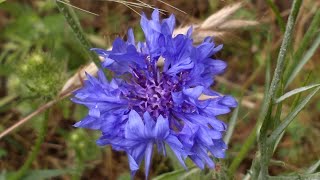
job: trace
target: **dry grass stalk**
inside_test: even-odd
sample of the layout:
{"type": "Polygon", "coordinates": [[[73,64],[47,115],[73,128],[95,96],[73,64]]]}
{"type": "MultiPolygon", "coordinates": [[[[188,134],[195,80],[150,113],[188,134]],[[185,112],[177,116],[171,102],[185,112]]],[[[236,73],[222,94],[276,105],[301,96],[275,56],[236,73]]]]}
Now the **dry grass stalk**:
{"type": "Polygon", "coordinates": [[[200,28],[203,29],[217,28],[218,27],[222,24],[226,22],[242,5],[242,3],[237,3],[232,5],[231,5],[224,8],[210,16],[200,25],[200,28]]]}

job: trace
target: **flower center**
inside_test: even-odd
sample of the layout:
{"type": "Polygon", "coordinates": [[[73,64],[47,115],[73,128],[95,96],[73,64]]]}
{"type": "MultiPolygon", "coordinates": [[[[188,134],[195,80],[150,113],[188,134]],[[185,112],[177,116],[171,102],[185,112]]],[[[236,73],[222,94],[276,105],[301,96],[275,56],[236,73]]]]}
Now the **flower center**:
{"type": "Polygon", "coordinates": [[[136,85],[136,91],[131,91],[130,94],[131,106],[132,108],[141,112],[149,112],[151,116],[158,117],[160,114],[166,117],[168,117],[170,110],[173,106],[173,100],[172,102],[171,92],[175,90],[175,85],[168,82],[164,80],[162,80],[159,82],[154,81],[154,79],[149,80],[145,79],[145,81],[143,78],[138,80],[141,82],[135,84],[138,85],[138,89],[136,85]]]}
{"type": "Polygon", "coordinates": [[[173,106],[173,102],[172,98],[171,93],[177,90],[177,83],[173,83],[167,78],[162,74],[160,74],[159,69],[155,66],[149,65],[152,63],[148,63],[148,68],[145,70],[140,70],[140,71],[133,69],[132,76],[130,83],[128,83],[130,87],[127,89],[131,89],[123,95],[129,100],[129,105],[131,109],[133,109],[142,114],[145,112],[149,112],[151,116],[156,118],[160,115],[167,117],[169,116],[170,110],[173,106]]]}

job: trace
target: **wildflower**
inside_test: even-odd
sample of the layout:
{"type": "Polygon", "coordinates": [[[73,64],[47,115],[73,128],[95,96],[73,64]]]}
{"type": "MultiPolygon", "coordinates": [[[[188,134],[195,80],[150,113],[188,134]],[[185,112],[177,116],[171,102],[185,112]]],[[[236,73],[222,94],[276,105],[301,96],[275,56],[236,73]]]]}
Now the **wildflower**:
{"type": "Polygon", "coordinates": [[[232,108],[238,106],[234,97],[222,95],[210,89],[215,76],[224,72],[227,64],[223,61],[210,58],[221,49],[222,45],[216,46],[211,38],[206,38],[199,46],[194,46],[191,36],[192,32],[191,27],[186,35],[180,34],[174,37],[173,32],[175,25],[175,18],[172,14],[168,19],[160,20],[158,9],[152,13],[152,19],[148,20],[145,15],[142,16],[141,25],[146,38],[145,42],[135,42],[133,31],[129,28],[127,41],[118,38],[114,41],[112,50],[92,49],[103,59],[102,66],[113,72],[113,79],[108,81],[102,71],[98,71],[98,78],[87,75],[88,79],[82,88],[76,91],[73,100],[76,103],[85,105],[89,110],[88,115],[81,121],[75,124],[76,127],[88,128],[101,131],[102,135],[97,142],[98,146],[111,145],[114,150],[127,152],[132,176],[136,173],[144,157],[146,177],[148,175],[153,148],[155,144],[159,152],[166,154],[165,144],[170,147],[181,164],[186,168],[184,161],[188,156],[198,167],[203,169],[205,165],[214,169],[214,163],[211,156],[222,159],[227,148],[222,139],[223,134],[227,127],[225,123],[217,119],[217,116],[229,113],[232,108]],[[203,94],[213,97],[205,100],[198,99],[203,94]],[[164,61],[164,66],[158,67],[159,61],[164,61]]]}

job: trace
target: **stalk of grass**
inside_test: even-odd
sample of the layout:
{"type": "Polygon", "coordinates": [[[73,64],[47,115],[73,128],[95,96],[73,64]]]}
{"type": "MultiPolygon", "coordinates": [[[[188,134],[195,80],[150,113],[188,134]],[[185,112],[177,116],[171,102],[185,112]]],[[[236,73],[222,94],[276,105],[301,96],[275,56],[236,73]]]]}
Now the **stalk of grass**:
{"type": "Polygon", "coordinates": [[[311,46],[295,67],[290,74],[286,83],[286,86],[288,86],[294,79],[303,68],[304,66],[311,58],[315,53],[317,50],[320,44],[320,33],[319,33],[316,38],[312,45],[311,46]]]}
{"type": "Polygon", "coordinates": [[[277,7],[272,0],[268,0],[266,1],[269,6],[274,13],[275,15],[280,28],[281,32],[285,32],[285,23],[282,17],[281,16],[279,9],[277,7]]]}
{"type": "Polygon", "coordinates": [[[85,52],[88,53],[91,59],[95,64],[96,66],[105,71],[105,69],[101,67],[101,64],[98,56],[92,51],[89,50],[93,47],[87,39],[80,25],[79,20],[76,15],[72,8],[70,7],[66,4],[59,1],[56,1],[56,4],[59,10],[64,16],[66,20],[71,28],[73,32],[80,42],[80,43],[84,49],[85,52]]]}
{"type": "MultiPolygon", "coordinates": [[[[261,128],[259,142],[259,151],[261,151],[260,167],[260,172],[258,177],[263,180],[266,180],[268,175],[268,166],[270,158],[270,151],[271,149],[267,141],[267,136],[268,130],[272,121],[271,116],[272,110],[272,106],[271,102],[274,98],[277,91],[281,90],[282,87],[279,84],[283,74],[285,62],[285,58],[287,53],[287,50],[290,44],[296,19],[300,9],[303,0],[294,0],[291,10],[286,27],[284,38],[281,45],[279,53],[276,67],[272,81],[269,90],[268,94],[266,94],[266,99],[265,103],[266,103],[268,108],[266,113],[262,112],[262,119],[264,119],[262,125],[263,128],[261,128]]],[[[282,134],[276,134],[278,138],[282,134]]]]}
{"type": "Polygon", "coordinates": [[[39,133],[34,146],[27,159],[21,168],[14,174],[12,178],[9,179],[13,180],[18,180],[22,178],[26,173],[30,167],[32,163],[36,158],[40,150],[41,144],[43,143],[47,129],[48,120],[49,114],[48,110],[45,114],[44,118],[41,122],[41,126],[39,130],[39,133]]]}
{"type": "MultiPolygon", "coordinates": [[[[236,120],[237,122],[240,107],[237,107],[234,111],[229,122],[229,125],[228,130],[224,138],[224,142],[228,145],[234,130],[236,124],[236,120]]],[[[241,104],[241,101],[239,101],[239,104],[241,104]]]]}
{"type": "Polygon", "coordinates": [[[275,103],[279,103],[283,101],[292,96],[297,94],[308,90],[316,87],[320,86],[320,84],[312,84],[314,85],[310,85],[298,88],[290,91],[286,93],[277,99],[276,99],[275,103]]]}
{"type": "Polygon", "coordinates": [[[287,68],[284,83],[285,81],[285,87],[287,87],[291,82],[293,78],[292,79],[292,74],[295,68],[296,69],[297,69],[297,65],[301,59],[303,55],[303,54],[307,48],[309,43],[318,32],[318,37],[319,35],[320,17],[320,12],[318,9],[315,14],[310,25],[301,42],[300,45],[295,53],[294,52],[293,60],[289,68],[287,68]],[[290,83],[289,81],[290,79],[290,83]]]}
{"type": "MultiPolygon", "coordinates": [[[[291,40],[296,19],[301,6],[302,0],[294,0],[291,10],[286,27],[283,40],[280,49],[277,60],[277,64],[274,73],[268,92],[266,93],[259,118],[260,123],[259,121],[254,129],[258,132],[252,132],[245,142],[241,149],[239,154],[232,162],[230,166],[228,171],[229,175],[233,175],[236,170],[244,158],[251,147],[253,145],[258,133],[261,129],[262,124],[267,122],[271,120],[265,118],[268,116],[269,108],[271,108],[271,102],[274,97],[277,90],[278,90],[278,86],[283,73],[285,63],[285,59],[289,45],[291,40]]],[[[267,162],[261,165],[264,169],[260,171],[265,173],[267,168],[267,162]]],[[[264,142],[261,147],[263,149],[267,148],[264,142]]]]}
{"type": "Polygon", "coordinates": [[[315,180],[320,179],[320,173],[318,172],[319,173],[309,174],[299,174],[284,176],[268,176],[268,179],[271,180],[315,180]]]}
{"type": "Polygon", "coordinates": [[[305,106],[311,99],[320,89],[320,87],[318,87],[310,93],[306,98],[299,103],[295,109],[288,114],[288,115],[277,128],[273,131],[268,139],[267,144],[270,145],[274,143],[280,135],[293,120],[298,114],[305,106]]]}
{"type": "Polygon", "coordinates": [[[306,170],[306,173],[310,174],[316,172],[316,171],[320,166],[320,160],[319,160],[311,166],[306,170]]]}

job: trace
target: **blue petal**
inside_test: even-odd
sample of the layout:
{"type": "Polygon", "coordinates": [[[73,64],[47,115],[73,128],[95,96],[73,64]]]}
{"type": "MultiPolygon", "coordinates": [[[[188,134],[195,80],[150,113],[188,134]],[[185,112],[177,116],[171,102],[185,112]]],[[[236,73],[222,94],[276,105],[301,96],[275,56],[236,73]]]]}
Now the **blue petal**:
{"type": "Polygon", "coordinates": [[[89,115],[96,118],[100,118],[100,110],[97,108],[91,108],[89,111],[89,115]]]}
{"type": "Polygon", "coordinates": [[[182,92],[171,92],[172,98],[175,104],[180,105],[184,100],[182,92]]]}
{"type": "Polygon", "coordinates": [[[109,56],[107,55],[110,54],[110,52],[104,49],[98,48],[91,48],[90,50],[95,52],[100,56],[105,57],[109,56]]]}
{"type": "Polygon", "coordinates": [[[205,165],[202,160],[198,157],[194,155],[191,155],[190,158],[202,171],[204,169],[205,165]]]}
{"type": "Polygon", "coordinates": [[[199,97],[202,93],[204,88],[203,86],[197,86],[197,87],[185,89],[183,89],[183,93],[188,96],[194,99],[198,99],[199,97]]]}
{"type": "Polygon", "coordinates": [[[197,137],[198,137],[200,141],[208,146],[212,145],[213,143],[211,139],[212,139],[211,133],[210,135],[204,128],[200,128],[198,132],[197,130],[197,137]]]}
{"type": "Polygon", "coordinates": [[[102,69],[99,69],[98,72],[98,77],[100,81],[102,84],[107,84],[105,85],[109,84],[109,83],[102,69]]]}
{"type": "Polygon", "coordinates": [[[237,107],[238,104],[236,100],[231,96],[227,95],[228,96],[224,96],[222,99],[222,100],[219,101],[219,103],[229,107],[237,107]]]}
{"type": "Polygon", "coordinates": [[[150,167],[151,157],[152,157],[153,143],[151,142],[149,142],[146,149],[145,156],[145,175],[147,180],[148,178],[148,176],[150,167]]]}
{"type": "Polygon", "coordinates": [[[207,100],[210,101],[209,105],[205,108],[201,110],[207,114],[207,116],[215,116],[229,113],[231,111],[228,107],[224,105],[220,105],[217,101],[218,98],[214,99],[207,100]]]}
{"type": "Polygon", "coordinates": [[[155,135],[155,138],[158,139],[162,140],[166,138],[169,134],[169,123],[167,119],[164,119],[162,115],[161,114],[157,119],[157,120],[154,131],[155,135]]]}
{"type": "Polygon", "coordinates": [[[159,21],[159,9],[156,8],[152,13],[152,20],[159,21]]]}
{"type": "Polygon", "coordinates": [[[129,165],[131,172],[134,172],[138,170],[139,168],[139,166],[134,159],[130,154],[126,154],[128,155],[129,165]]]}
{"type": "Polygon", "coordinates": [[[212,129],[209,131],[209,135],[211,139],[221,139],[222,137],[222,133],[219,131],[217,131],[212,129]]]}
{"type": "Polygon", "coordinates": [[[167,74],[172,76],[175,75],[183,70],[185,70],[190,69],[194,67],[194,64],[190,58],[185,59],[181,60],[175,64],[174,64],[166,71],[166,75],[167,74]]]}
{"type": "Polygon", "coordinates": [[[169,26],[167,25],[169,24],[162,24],[161,27],[161,33],[166,36],[170,36],[172,33],[169,26]]]}
{"type": "Polygon", "coordinates": [[[100,128],[100,125],[99,120],[96,119],[90,116],[86,116],[85,118],[78,122],[73,125],[75,127],[80,127],[85,128],[92,129],[96,130],[100,128]]]}
{"type": "Polygon", "coordinates": [[[211,67],[211,71],[215,73],[213,74],[220,74],[224,72],[227,66],[226,62],[225,62],[221,60],[214,60],[210,59],[209,62],[208,66],[209,64],[211,67]]]}
{"type": "Polygon", "coordinates": [[[132,28],[129,28],[127,35],[127,42],[133,45],[135,45],[135,39],[134,34],[132,28]]]}
{"type": "Polygon", "coordinates": [[[174,30],[175,26],[175,16],[174,15],[170,15],[170,17],[166,19],[163,20],[163,23],[165,23],[169,29],[170,30],[170,34],[172,34],[174,30]]]}
{"type": "Polygon", "coordinates": [[[166,142],[172,150],[182,166],[186,169],[187,169],[187,167],[184,161],[184,160],[186,157],[187,156],[183,149],[183,145],[182,144],[177,137],[173,135],[169,135],[166,140],[166,142]]]}
{"type": "Polygon", "coordinates": [[[144,118],[145,125],[144,132],[146,137],[152,138],[154,136],[152,130],[154,129],[155,123],[153,119],[148,112],[145,112],[143,116],[144,118]]]}
{"type": "Polygon", "coordinates": [[[140,116],[136,111],[132,110],[131,110],[129,114],[129,118],[127,124],[126,123],[125,133],[125,137],[128,139],[137,139],[142,137],[143,136],[144,126],[143,122],[140,116]]]}
{"type": "Polygon", "coordinates": [[[112,48],[112,52],[115,53],[122,53],[126,51],[126,45],[124,41],[120,38],[116,38],[114,42],[113,43],[112,48]]]}
{"type": "Polygon", "coordinates": [[[115,62],[115,61],[107,57],[106,56],[102,62],[102,67],[106,68],[115,62]]]}

